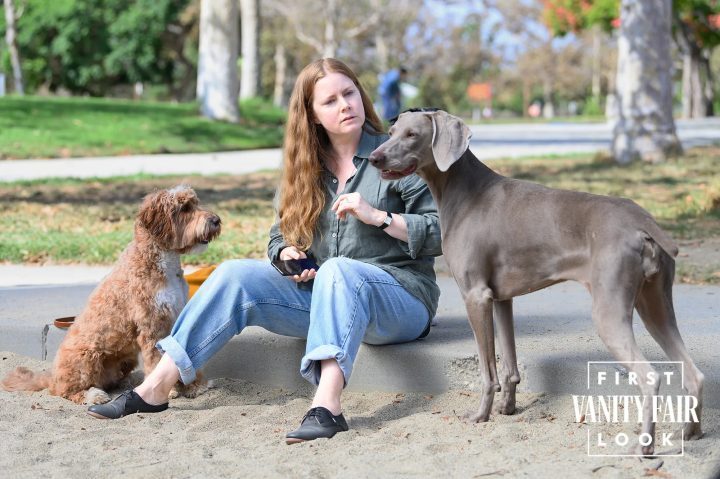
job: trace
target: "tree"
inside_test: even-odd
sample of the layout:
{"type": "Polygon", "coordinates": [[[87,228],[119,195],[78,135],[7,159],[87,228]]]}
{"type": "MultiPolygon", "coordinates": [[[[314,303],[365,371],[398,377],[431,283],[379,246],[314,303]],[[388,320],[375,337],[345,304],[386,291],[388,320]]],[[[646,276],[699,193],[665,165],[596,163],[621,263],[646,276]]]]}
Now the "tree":
{"type": "MultiPolygon", "coordinates": [[[[134,82],[165,83],[171,90],[176,82],[183,84],[188,75],[194,78],[194,65],[178,53],[180,49],[188,50],[184,41],[195,34],[197,19],[190,18],[186,21],[180,19],[196,0],[126,0],[121,2],[105,0],[33,0],[23,2],[23,14],[17,20],[17,44],[23,63],[24,82],[27,91],[41,90],[53,92],[63,89],[72,93],[102,96],[134,82]]],[[[4,15],[0,18],[0,31],[5,31],[4,15]]]]}
{"type": "MultiPolygon", "coordinates": [[[[683,116],[687,118],[709,116],[713,114],[714,89],[714,80],[710,63],[712,52],[720,43],[720,2],[713,0],[673,0],[673,31],[675,41],[683,57],[682,96],[683,116]]],[[[597,24],[607,32],[619,26],[618,15],[620,0],[544,0],[544,18],[556,35],[563,35],[569,32],[577,32],[597,24]]]]}
{"type": "Polygon", "coordinates": [[[655,163],[664,161],[667,157],[679,154],[681,150],[672,114],[672,66],[670,54],[672,10],[672,0],[622,0],[617,79],[616,84],[620,114],[614,128],[612,150],[617,163],[626,164],[638,159],[655,163]]]}
{"type": "Polygon", "coordinates": [[[18,49],[16,36],[16,14],[13,0],[4,0],[4,6],[6,25],[5,37],[11,60],[13,72],[13,84],[16,94],[20,95],[24,95],[24,87],[20,56],[18,49]]]}
{"type": "Polygon", "coordinates": [[[349,2],[344,2],[337,0],[308,0],[300,3],[294,0],[268,0],[267,5],[277,14],[283,15],[293,29],[298,40],[314,48],[318,55],[325,57],[336,57],[341,40],[350,40],[375,27],[382,13],[378,10],[368,10],[367,1],[349,2]],[[317,36],[315,32],[323,32],[317,36]]]}
{"type": "Polygon", "coordinates": [[[260,83],[260,47],[259,43],[260,39],[260,4],[259,0],[240,0],[241,29],[242,35],[242,57],[240,91],[240,99],[245,99],[258,96],[260,83]]]}
{"type": "Polygon", "coordinates": [[[237,0],[202,0],[200,15],[200,37],[198,69],[197,95],[201,105],[201,113],[210,119],[234,122],[239,121],[237,64],[238,52],[238,9],[237,0]]]}
{"type": "Polygon", "coordinates": [[[674,0],[674,36],[677,44],[683,56],[683,98],[682,107],[683,117],[688,118],[704,117],[713,115],[714,81],[710,64],[710,59],[712,52],[720,43],[720,2],[710,2],[706,0],[674,0]]]}
{"type": "MultiPolygon", "coordinates": [[[[108,52],[103,60],[104,74],[111,78],[132,83],[147,82],[156,84],[165,83],[172,92],[175,79],[175,71],[178,61],[187,67],[187,60],[177,46],[183,42],[191,25],[183,25],[179,20],[179,16],[186,8],[187,0],[134,0],[131,4],[116,12],[116,17],[107,23],[107,42],[108,52]]],[[[174,91],[173,95],[177,100],[183,94],[179,91],[174,91]]],[[[188,76],[193,72],[187,68],[184,73],[188,76]]]]}

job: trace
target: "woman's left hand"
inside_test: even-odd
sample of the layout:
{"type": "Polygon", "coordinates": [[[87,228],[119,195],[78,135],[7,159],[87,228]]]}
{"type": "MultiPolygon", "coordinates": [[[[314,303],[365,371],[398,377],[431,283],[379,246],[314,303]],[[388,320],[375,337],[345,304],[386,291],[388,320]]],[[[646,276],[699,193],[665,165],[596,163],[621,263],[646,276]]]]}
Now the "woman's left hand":
{"type": "Polygon", "coordinates": [[[378,210],[373,207],[358,193],[341,194],[331,206],[332,211],[335,211],[338,217],[343,220],[347,218],[347,214],[349,214],[366,224],[377,226],[382,223],[386,216],[386,212],[378,210]]]}

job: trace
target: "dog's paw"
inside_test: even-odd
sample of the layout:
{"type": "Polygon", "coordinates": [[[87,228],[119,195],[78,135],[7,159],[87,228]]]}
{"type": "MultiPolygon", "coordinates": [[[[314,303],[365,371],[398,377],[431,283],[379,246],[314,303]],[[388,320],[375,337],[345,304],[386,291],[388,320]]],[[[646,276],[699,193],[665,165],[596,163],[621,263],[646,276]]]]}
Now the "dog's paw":
{"type": "Polygon", "coordinates": [[[180,392],[178,391],[177,387],[173,387],[170,391],[168,395],[168,399],[175,399],[179,397],[180,396],[180,392]]]}
{"type": "Polygon", "coordinates": [[[691,423],[686,423],[683,427],[673,433],[672,439],[679,440],[683,439],[686,440],[697,440],[703,437],[704,433],[703,433],[701,428],[700,423],[690,422],[691,423]]]}
{"type": "Polygon", "coordinates": [[[184,397],[189,398],[195,398],[206,392],[210,389],[208,382],[197,383],[194,382],[188,385],[183,386],[181,392],[184,397]]]}
{"type": "Polygon", "coordinates": [[[85,403],[91,405],[108,403],[111,399],[110,396],[103,390],[98,388],[93,387],[86,391],[85,396],[85,403]]]}
{"type": "Polygon", "coordinates": [[[476,411],[467,411],[462,417],[463,420],[470,422],[476,422],[474,423],[483,422],[487,422],[489,419],[489,414],[485,413],[486,414],[476,411]]]}
{"type": "Polygon", "coordinates": [[[493,412],[502,415],[513,415],[516,411],[516,407],[514,402],[512,403],[499,403],[493,407],[493,412]]]}

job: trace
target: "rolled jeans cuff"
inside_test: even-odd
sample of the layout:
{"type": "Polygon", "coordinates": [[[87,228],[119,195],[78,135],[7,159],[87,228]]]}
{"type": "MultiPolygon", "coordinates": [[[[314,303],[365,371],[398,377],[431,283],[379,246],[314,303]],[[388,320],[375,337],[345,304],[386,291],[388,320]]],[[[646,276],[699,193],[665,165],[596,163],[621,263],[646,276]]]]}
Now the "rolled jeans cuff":
{"type": "Polygon", "coordinates": [[[335,359],[340,367],[344,377],[344,386],[346,386],[352,371],[352,364],[348,359],[346,353],[339,347],[332,345],[322,345],[305,354],[301,361],[300,373],[305,379],[316,386],[319,384],[321,371],[319,361],[329,359],[335,359]]]}
{"type": "Polygon", "coordinates": [[[187,385],[196,379],[196,371],[187,353],[184,349],[171,335],[157,342],[156,348],[165,354],[168,354],[175,364],[178,369],[182,383],[187,385]]]}

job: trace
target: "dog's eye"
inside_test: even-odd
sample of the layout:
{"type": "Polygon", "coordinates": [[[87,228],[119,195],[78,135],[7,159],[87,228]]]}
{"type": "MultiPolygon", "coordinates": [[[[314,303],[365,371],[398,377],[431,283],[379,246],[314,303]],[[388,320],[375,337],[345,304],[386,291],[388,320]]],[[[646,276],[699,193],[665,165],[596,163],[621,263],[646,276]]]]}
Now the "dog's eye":
{"type": "Polygon", "coordinates": [[[406,137],[408,138],[412,138],[416,137],[416,136],[415,132],[411,131],[409,131],[406,133],[406,137]]]}
{"type": "Polygon", "coordinates": [[[183,204],[181,208],[180,209],[181,212],[188,212],[191,210],[192,206],[189,202],[184,204],[183,204]]]}

